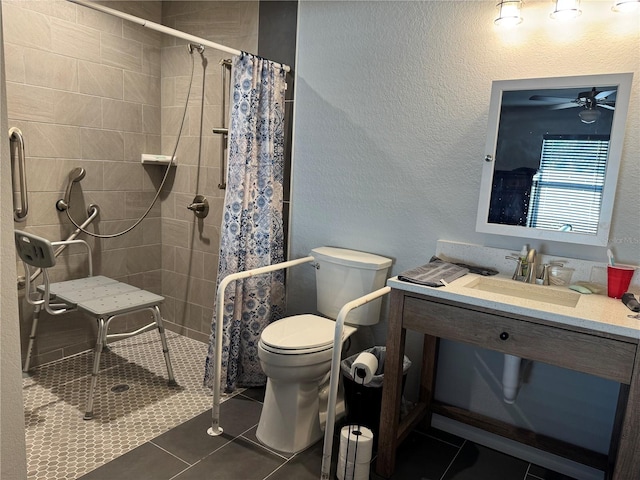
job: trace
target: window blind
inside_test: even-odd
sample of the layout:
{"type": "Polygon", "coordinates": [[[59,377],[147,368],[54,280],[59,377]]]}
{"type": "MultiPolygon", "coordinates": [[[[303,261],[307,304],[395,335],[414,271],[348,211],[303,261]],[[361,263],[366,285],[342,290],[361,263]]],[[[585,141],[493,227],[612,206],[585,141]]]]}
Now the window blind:
{"type": "Polygon", "coordinates": [[[555,230],[568,230],[578,233],[597,234],[600,209],[601,205],[609,143],[609,135],[545,135],[543,139],[540,168],[533,178],[528,219],[528,226],[536,228],[555,230]]]}

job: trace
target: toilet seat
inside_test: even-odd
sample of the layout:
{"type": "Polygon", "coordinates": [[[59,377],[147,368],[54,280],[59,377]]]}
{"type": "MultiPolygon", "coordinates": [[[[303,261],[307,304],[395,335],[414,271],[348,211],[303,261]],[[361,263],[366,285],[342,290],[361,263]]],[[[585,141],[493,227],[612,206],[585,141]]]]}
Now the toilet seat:
{"type": "Polygon", "coordinates": [[[304,314],[284,318],[268,325],[261,334],[260,342],[265,350],[278,354],[289,355],[299,355],[320,352],[332,349],[335,326],[335,322],[326,318],[310,314],[304,314]]]}
{"type": "MultiPolygon", "coordinates": [[[[259,343],[263,349],[272,353],[283,355],[302,355],[323,352],[333,349],[336,322],[330,319],[311,314],[303,314],[284,318],[268,325],[262,332],[259,343]]],[[[349,337],[357,328],[344,324],[343,339],[349,337]]]]}

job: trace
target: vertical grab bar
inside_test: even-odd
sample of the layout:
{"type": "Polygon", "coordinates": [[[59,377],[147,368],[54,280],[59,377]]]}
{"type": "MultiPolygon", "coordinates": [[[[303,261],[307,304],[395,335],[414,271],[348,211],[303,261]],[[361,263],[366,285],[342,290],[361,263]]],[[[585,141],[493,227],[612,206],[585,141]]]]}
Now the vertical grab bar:
{"type": "Polygon", "coordinates": [[[16,192],[15,183],[14,165],[17,157],[18,163],[20,198],[20,208],[14,208],[14,219],[17,223],[25,221],[28,213],[28,197],[25,162],[25,149],[23,136],[21,130],[16,127],[11,127],[9,131],[10,146],[11,158],[13,191],[16,192]]]}
{"type": "Polygon", "coordinates": [[[222,91],[221,100],[221,123],[222,127],[217,128],[213,127],[213,133],[222,135],[222,138],[220,152],[220,182],[217,187],[220,189],[226,189],[226,178],[225,157],[226,145],[228,137],[228,129],[225,125],[226,115],[226,99],[229,92],[226,83],[226,72],[231,70],[231,60],[220,60],[221,70],[221,87],[222,91]]]}

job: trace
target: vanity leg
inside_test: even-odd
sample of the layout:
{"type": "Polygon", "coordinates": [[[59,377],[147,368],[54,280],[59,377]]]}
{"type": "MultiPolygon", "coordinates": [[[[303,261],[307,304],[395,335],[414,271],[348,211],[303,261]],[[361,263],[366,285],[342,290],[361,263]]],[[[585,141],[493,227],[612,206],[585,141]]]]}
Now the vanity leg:
{"type": "MultiPolygon", "coordinates": [[[[636,351],[633,371],[631,379],[630,385],[621,387],[621,394],[625,393],[627,400],[624,410],[620,398],[618,404],[618,410],[623,409],[623,417],[621,430],[617,445],[618,449],[612,479],[619,480],[640,479],[640,409],[637,408],[640,401],[640,351],[636,351]]],[[[619,423],[617,418],[620,413],[616,412],[616,423],[619,423]]],[[[616,434],[617,426],[618,425],[614,425],[614,434],[616,434]]]]}
{"type": "Polygon", "coordinates": [[[610,445],[607,466],[607,470],[605,473],[605,480],[612,480],[617,455],[619,451],[622,426],[625,414],[629,396],[629,385],[624,384],[620,384],[619,390],[619,394],[610,445]]]}
{"type": "Polygon", "coordinates": [[[421,425],[424,430],[428,430],[431,425],[432,413],[431,408],[433,401],[435,388],[439,342],[439,338],[428,335],[424,335],[419,397],[419,403],[425,405],[425,415],[421,425]]]}
{"type": "Polygon", "coordinates": [[[390,311],[386,347],[385,372],[385,380],[383,388],[376,468],[376,472],[380,475],[387,478],[391,476],[395,468],[396,453],[399,425],[399,417],[402,387],[402,373],[406,331],[402,326],[404,294],[398,290],[392,289],[390,296],[390,311]]]}

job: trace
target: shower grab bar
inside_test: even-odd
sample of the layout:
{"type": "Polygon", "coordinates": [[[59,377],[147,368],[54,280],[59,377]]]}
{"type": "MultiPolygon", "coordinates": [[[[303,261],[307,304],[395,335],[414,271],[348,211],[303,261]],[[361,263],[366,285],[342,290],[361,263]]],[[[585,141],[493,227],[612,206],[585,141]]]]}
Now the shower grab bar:
{"type": "Polygon", "coordinates": [[[19,180],[20,202],[20,208],[14,208],[14,219],[17,223],[25,221],[28,213],[28,196],[25,161],[25,148],[23,135],[20,129],[16,127],[11,127],[9,131],[11,164],[12,168],[12,178],[13,192],[17,191],[14,184],[15,180],[14,167],[17,158],[18,164],[19,180]]]}
{"type": "MultiPolygon", "coordinates": [[[[82,229],[86,228],[96,218],[99,213],[99,206],[95,204],[90,204],[88,211],[89,215],[87,219],[80,225],[82,229]]],[[[18,289],[23,289],[26,285],[26,278],[23,276],[19,276],[17,280],[18,289]]],[[[42,269],[38,268],[30,275],[29,281],[32,282],[42,273],[42,269]]],[[[53,252],[56,258],[65,250],[67,246],[66,244],[62,244],[53,252]]],[[[65,241],[70,241],[75,240],[77,236],[81,233],[81,230],[77,228],[65,241]]]]}
{"type": "Polygon", "coordinates": [[[228,128],[213,128],[212,130],[214,134],[221,134],[222,136],[220,151],[220,182],[218,185],[218,189],[226,189],[226,161],[225,157],[226,145],[228,137],[228,128]]]}
{"type": "Polygon", "coordinates": [[[213,376],[212,422],[206,433],[211,436],[217,436],[222,434],[223,430],[220,426],[220,391],[221,381],[220,376],[222,361],[222,345],[223,329],[224,307],[224,296],[227,286],[234,281],[302,264],[314,261],[314,257],[309,256],[302,258],[288,261],[244,271],[230,274],[225,277],[221,280],[217,290],[216,305],[216,317],[215,352],[213,368],[213,376]]]}
{"type": "Polygon", "coordinates": [[[349,302],[344,305],[339,312],[336,321],[334,336],[333,350],[330,374],[330,379],[328,403],[323,449],[320,480],[330,480],[330,472],[332,452],[338,386],[340,375],[340,364],[342,339],[345,319],[352,310],[368,303],[390,292],[391,288],[387,286],[349,302]]]}
{"type": "Polygon", "coordinates": [[[225,156],[225,152],[227,148],[227,144],[229,129],[225,127],[226,111],[226,99],[229,92],[227,91],[226,72],[228,70],[230,75],[232,65],[230,60],[224,59],[220,61],[221,69],[221,87],[222,91],[221,100],[221,123],[222,127],[217,128],[213,128],[213,134],[222,134],[222,138],[220,150],[220,182],[217,187],[220,189],[226,189],[226,170],[225,165],[226,161],[225,156]]]}

